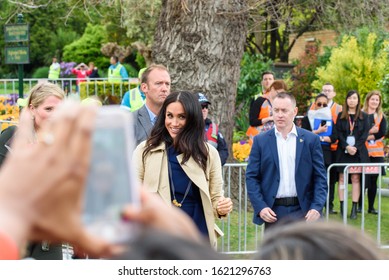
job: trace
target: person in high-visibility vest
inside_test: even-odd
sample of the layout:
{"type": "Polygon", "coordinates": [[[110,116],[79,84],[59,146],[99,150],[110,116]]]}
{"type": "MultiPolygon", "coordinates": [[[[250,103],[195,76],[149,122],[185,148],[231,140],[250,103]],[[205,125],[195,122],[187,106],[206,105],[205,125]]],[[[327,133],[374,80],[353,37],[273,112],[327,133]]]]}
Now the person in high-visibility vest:
{"type": "Polygon", "coordinates": [[[52,59],[52,64],[50,65],[48,77],[49,80],[57,80],[59,78],[60,74],[60,65],[57,61],[57,59],[58,58],[54,57],[52,59]]]}
{"type": "MultiPolygon", "coordinates": [[[[370,162],[375,163],[384,163],[384,144],[383,139],[386,134],[387,124],[386,119],[383,113],[382,108],[382,97],[380,91],[375,90],[368,93],[365,99],[363,110],[365,112],[369,115],[370,120],[371,124],[371,128],[369,131],[369,135],[366,142],[366,145],[369,155],[370,162]]],[[[378,211],[374,207],[374,203],[377,191],[377,184],[378,174],[366,175],[366,182],[368,201],[368,213],[373,214],[378,214],[378,211]]],[[[362,207],[362,200],[360,197],[359,209],[357,209],[361,211],[362,207]]],[[[385,169],[386,168],[382,167],[381,174],[386,175],[385,169]]]]}
{"type": "Polygon", "coordinates": [[[120,63],[118,57],[116,56],[112,56],[110,59],[110,66],[108,69],[108,82],[112,82],[110,83],[117,82],[121,82],[128,79],[128,75],[127,71],[124,66],[120,63]]]}
{"type": "Polygon", "coordinates": [[[138,74],[138,82],[139,80],[137,87],[134,88],[126,92],[122,98],[121,107],[130,110],[130,112],[133,112],[141,108],[145,103],[146,96],[145,95],[142,91],[140,87],[142,75],[143,73],[147,68],[141,68],[138,74]]]}
{"type": "Polygon", "coordinates": [[[275,80],[269,87],[266,92],[263,96],[259,96],[255,101],[251,103],[250,107],[249,116],[249,121],[250,125],[245,134],[249,137],[249,144],[252,145],[254,136],[258,134],[271,129],[274,123],[273,120],[271,103],[274,97],[280,92],[284,92],[287,90],[287,86],[283,80],[275,80]]]}
{"type": "MultiPolygon", "coordinates": [[[[336,125],[337,117],[340,112],[342,112],[342,105],[337,104],[333,99],[335,98],[336,94],[335,90],[333,85],[329,83],[325,83],[322,87],[322,92],[327,96],[328,100],[328,106],[331,110],[333,125],[334,126],[336,125]]],[[[337,211],[334,210],[334,201],[335,185],[338,180],[338,174],[336,168],[332,168],[330,171],[329,186],[329,214],[337,214],[337,211]]],[[[331,143],[330,147],[331,149],[331,163],[336,163],[336,153],[338,140],[334,143],[331,143]]]]}

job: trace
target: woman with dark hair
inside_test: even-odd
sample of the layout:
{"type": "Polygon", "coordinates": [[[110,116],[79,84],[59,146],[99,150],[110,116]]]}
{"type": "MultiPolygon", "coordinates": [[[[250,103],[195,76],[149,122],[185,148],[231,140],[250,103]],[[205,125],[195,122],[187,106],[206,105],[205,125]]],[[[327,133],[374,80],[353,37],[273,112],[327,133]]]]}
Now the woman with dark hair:
{"type": "Polygon", "coordinates": [[[176,92],[169,95],[164,102],[156,122],[147,141],[140,143],[134,152],[134,157],[139,179],[151,192],[158,193],[166,203],[180,208],[191,217],[201,232],[208,237],[212,246],[216,248],[216,240],[215,231],[221,233],[216,225],[214,217],[221,218],[231,212],[233,207],[231,199],[223,197],[221,165],[219,154],[216,149],[204,141],[204,123],[200,105],[195,94],[188,92],[176,92]]]}
{"type": "MultiPolygon", "coordinates": [[[[356,90],[350,90],[347,94],[343,107],[343,111],[338,114],[336,125],[336,132],[338,137],[339,143],[337,150],[337,162],[349,164],[352,163],[364,163],[369,162],[369,158],[367,149],[365,145],[369,132],[370,126],[369,118],[367,114],[361,110],[360,96],[356,90]]],[[[352,208],[350,216],[350,219],[357,219],[357,206],[360,195],[360,173],[355,173],[351,174],[352,192],[352,208]]],[[[344,191],[347,186],[344,185],[344,166],[338,167],[339,177],[339,194],[341,213],[342,215],[343,211],[344,191]]]]}

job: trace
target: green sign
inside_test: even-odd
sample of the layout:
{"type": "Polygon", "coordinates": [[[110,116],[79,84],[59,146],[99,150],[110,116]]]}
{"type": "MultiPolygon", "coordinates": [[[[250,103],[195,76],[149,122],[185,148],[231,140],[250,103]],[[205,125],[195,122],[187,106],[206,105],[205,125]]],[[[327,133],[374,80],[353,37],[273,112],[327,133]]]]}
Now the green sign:
{"type": "Polygon", "coordinates": [[[17,24],[13,25],[6,25],[4,26],[5,42],[22,42],[29,41],[29,25],[27,24],[17,24]]]}
{"type": "Polygon", "coordinates": [[[27,46],[20,46],[16,47],[5,47],[5,64],[28,64],[30,59],[29,54],[29,47],[27,46]]]}

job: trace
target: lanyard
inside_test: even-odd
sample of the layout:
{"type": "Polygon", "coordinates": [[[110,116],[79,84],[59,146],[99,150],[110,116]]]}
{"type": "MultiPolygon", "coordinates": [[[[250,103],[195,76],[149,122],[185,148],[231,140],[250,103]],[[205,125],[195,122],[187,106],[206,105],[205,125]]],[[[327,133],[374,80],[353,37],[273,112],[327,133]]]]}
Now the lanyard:
{"type": "Polygon", "coordinates": [[[351,121],[351,117],[349,116],[350,131],[350,135],[353,135],[353,132],[355,124],[355,120],[353,121],[351,121]]]}

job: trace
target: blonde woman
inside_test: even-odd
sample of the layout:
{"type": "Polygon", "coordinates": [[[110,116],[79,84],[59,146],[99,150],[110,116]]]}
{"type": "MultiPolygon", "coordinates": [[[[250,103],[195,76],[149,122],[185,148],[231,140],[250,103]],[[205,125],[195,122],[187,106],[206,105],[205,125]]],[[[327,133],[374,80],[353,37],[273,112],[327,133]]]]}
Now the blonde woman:
{"type": "MultiPolygon", "coordinates": [[[[38,142],[42,137],[40,129],[45,121],[50,118],[55,109],[62,101],[65,97],[65,93],[58,85],[47,82],[36,84],[33,88],[32,88],[26,101],[26,107],[30,111],[31,117],[33,120],[34,128],[33,130],[26,140],[26,142],[33,144],[38,142]]],[[[53,245],[46,242],[40,243],[30,243],[27,250],[26,257],[31,257],[37,259],[62,259],[62,245],[53,245]]],[[[12,143],[13,135],[18,132],[16,126],[11,126],[3,131],[0,136],[0,166],[1,166],[9,151],[12,151],[12,143]]],[[[50,139],[45,139],[45,141],[50,141],[50,139]]]]}

